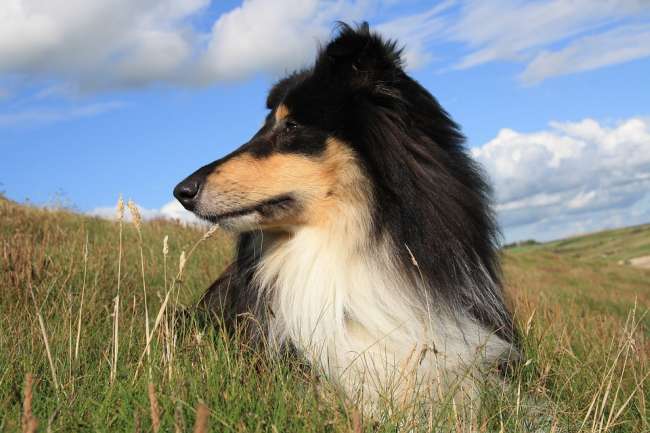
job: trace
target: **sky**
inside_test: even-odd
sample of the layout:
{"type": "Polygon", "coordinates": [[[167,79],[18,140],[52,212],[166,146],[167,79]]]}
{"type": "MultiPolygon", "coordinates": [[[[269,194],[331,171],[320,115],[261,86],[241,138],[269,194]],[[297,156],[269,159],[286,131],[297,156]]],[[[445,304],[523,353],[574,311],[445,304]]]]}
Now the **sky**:
{"type": "Polygon", "coordinates": [[[84,213],[111,216],[119,194],[138,202],[145,216],[189,218],[172,196],[173,186],[197,168],[224,155],[248,141],[264,120],[266,93],[273,82],[292,70],[311,64],[318,46],[329,40],[337,20],[351,22],[369,21],[372,29],[403,44],[408,73],[428,89],[463,128],[469,151],[485,168],[493,184],[498,216],[506,242],[527,239],[548,240],[602,229],[650,222],[650,0],[561,0],[539,1],[497,0],[418,1],[414,0],[244,0],[1,0],[0,5],[0,191],[13,200],[41,205],[64,204],[84,213]]]}

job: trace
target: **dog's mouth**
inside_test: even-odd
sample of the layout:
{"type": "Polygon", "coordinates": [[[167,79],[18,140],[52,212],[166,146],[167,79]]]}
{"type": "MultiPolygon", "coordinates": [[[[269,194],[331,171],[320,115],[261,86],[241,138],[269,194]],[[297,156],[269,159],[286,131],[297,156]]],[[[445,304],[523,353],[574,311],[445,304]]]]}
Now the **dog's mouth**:
{"type": "Polygon", "coordinates": [[[288,194],[284,194],[260,202],[254,205],[239,208],[221,213],[208,213],[210,214],[196,213],[201,217],[213,223],[221,223],[228,220],[244,217],[254,214],[258,214],[262,217],[270,217],[277,213],[288,210],[296,204],[295,198],[288,194]]]}

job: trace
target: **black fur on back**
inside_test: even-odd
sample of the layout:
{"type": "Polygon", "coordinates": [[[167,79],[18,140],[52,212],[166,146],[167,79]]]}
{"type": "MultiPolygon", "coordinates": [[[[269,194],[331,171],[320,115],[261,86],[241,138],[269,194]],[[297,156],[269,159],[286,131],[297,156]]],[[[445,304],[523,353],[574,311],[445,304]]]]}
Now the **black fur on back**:
{"type": "MultiPolygon", "coordinates": [[[[291,115],[303,124],[318,128],[350,145],[358,157],[373,187],[373,232],[376,237],[388,232],[404,268],[424,279],[428,292],[420,295],[457,313],[464,312],[508,342],[516,344],[516,335],[511,314],[504,303],[498,253],[498,230],[491,204],[491,192],[482,170],[468,154],[459,127],[428,91],[404,72],[400,49],[394,41],[386,40],[370,31],[366,23],[354,28],[341,22],[334,40],[321,49],[313,68],[295,73],[278,82],[270,92],[266,105],[272,109],[282,102],[291,107],[291,115]]],[[[239,278],[248,278],[241,273],[255,263],[254,234],[245,234],[240,237],[238,259],[234,266],[240,266],[239,278]]],[[[247,306],[233,304],[230,310],[243,311],[247,306]]]]}

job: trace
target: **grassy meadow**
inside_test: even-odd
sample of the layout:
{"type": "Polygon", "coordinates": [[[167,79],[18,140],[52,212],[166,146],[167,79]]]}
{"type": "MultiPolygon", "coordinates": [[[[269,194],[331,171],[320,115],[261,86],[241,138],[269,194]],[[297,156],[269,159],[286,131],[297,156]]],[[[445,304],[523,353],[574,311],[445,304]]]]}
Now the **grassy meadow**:
{"type": "Polygon", "coordinates": [[[64,211],[50,211],[0,200],[0,432],[30,431],[87,432],[363,432],[425,431],[442,432],[650,432],[650,316],[650,270],[625,265],[627,259],[650,254],[650,226],[637,227],[504,250],[504,268],[508,290],[523,337],[523,359],[506,386],[485,385],[483,404],[471,418],[463,418],[452,404],[437,404],[418,414],[388,410],[380,420],[364,419],[358,411],[294,359],[272,359],[250,350],[193,315],[191,307],[230,260],[232,241],[219,231],[205,235],[203,231],[164,221],[141,223],[107,221],[64,211]]]}

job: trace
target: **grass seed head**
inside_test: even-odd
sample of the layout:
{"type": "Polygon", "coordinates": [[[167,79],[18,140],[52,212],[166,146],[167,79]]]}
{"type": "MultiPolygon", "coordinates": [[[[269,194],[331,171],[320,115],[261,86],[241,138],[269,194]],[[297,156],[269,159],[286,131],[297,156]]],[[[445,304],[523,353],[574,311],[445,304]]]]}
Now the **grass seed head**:
{"type": "Polygon", "coordinates": [[[123,198],[121,194],[120,194],[118,199],[116,211],[116,215],[119,222],[123,220],[125,207],[123,198]]]}
{"type": "Polygon", "coordinates": [[[179,275],[182,274],[183,271],[186,263],[186,256],[185,251],[182,251],[179,260],[179,275]]]}
{"type": "Polygon", "coordinates": [[[140,230],[141,226],[141,222],[142,220],[140,212],[136,204],[131,200],[129,200],[127,204],[127,205],[132,216],[132,219],[133,223],[138,231],[140,230]]]}
{"type": "Polygon", "coordinates": [[[165,235],[163,241],[163,247],[162,251],[164,256],[167,256],[169,251],[168,246],[168,235],[165,235]]]}
{"type": "Polygon", "coordinates": [[[205,232],[201,240],[203,241],[208,239],[213,236],[213,235],[219,227],[219,225],[217,224],[213,224],[209,229],[209,230],[205,232]]]}

